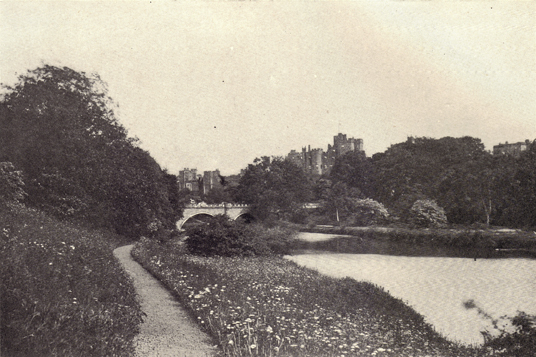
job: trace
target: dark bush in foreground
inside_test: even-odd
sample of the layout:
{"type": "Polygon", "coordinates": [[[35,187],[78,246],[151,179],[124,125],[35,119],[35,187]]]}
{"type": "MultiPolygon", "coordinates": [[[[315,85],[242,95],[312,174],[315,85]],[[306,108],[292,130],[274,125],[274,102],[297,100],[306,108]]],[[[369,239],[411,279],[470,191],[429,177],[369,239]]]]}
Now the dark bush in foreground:
{"type": "Polygon", "coordinates": [[[514,329],[513,332],[501,330],[499,335],[495,337],[487,333],[484,333],[485,339],[485,346],[501,352],[497,353],[498,356],[533,356],[536,351],[536,316],[530,316],[520,311],[515,317],[509,318],[510,322],[514,329]]]}
{"type": "Polygon", "coordinates": [[[2,295],[0,301],[1,356],[127,356],[133,353],[132,339],[138,332],[142,316],[139,304],[136,300],[134,288],[112,253],[111,241],[117,241],[119,237],[107,233],[85,230],[73,225],[65,224],[36,211],[12,204],[12,209],[0,208],[0,290],[2,295]]]}
{"type": "Polygon", "coordinates": [[[185,242],[188,249],[193,254],[205,256],[245,256],[279,254],[285,254],[289,252],[291,243],[294,237],[295,232],[287,228],[278,227],[268,228],[258,224],[244,224],[246,223],[230,220],[226,215],[219,215],[211,219],[209,223],[204,225],[198,225],[187,228],[186,232],[187,238],[185,242]]]}
{"type": "Polygon", "coordinates": [[[473,299],[463,302],[466,309],[476,309],[480,316],[491,321],[493,328],[482,331],[485,340],[484,347],[495,352],[493,356],[507,356],[524,357],[533,356],[536,349],[536,316],[532,316],[522,312],[513,317],[504,316],[498,319],[495,319],[475,303],[473,299]]]}

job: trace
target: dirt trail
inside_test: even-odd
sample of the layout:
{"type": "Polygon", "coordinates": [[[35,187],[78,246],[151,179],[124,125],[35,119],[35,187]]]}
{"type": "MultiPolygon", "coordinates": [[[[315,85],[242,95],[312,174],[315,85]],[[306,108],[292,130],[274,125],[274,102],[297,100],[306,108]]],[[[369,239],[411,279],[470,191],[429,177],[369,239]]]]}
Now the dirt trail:
{"type": "Polygon", "coordinates": [[[163,285],[136,262],[132,258],[130,254],[132,244],[115,249],[114,253],[131,277],[139,297],[142,309],[147,315],[141,327],[140,333],[135,340],[136,346],[136,355],[140,357],[162,357],[173,356],[182,357],[213,356],[217,355],[217,350],[213,345],[209,336],[200,330],[196,323],[163,285]]]}

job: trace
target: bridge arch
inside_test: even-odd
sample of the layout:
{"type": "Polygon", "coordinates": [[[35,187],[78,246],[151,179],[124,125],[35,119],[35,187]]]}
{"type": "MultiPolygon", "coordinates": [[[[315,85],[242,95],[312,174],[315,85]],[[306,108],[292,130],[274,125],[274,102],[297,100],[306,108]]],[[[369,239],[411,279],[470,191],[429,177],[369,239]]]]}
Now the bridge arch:
{"type": "Polygon", "coordinates": [[[184,221],[182,225],[183,228],[186,224],[204,223],[207,220],[205,219],[214,217],[214,215],[206,213],[200,213],[191,216],[184,221]]]}
{"type": "Polygon", "coordinates": [[[249,205],[241,204],[232,204],[228,203],[216,204],[211,204],[211,205],[201,202],[197,204],[190,204],[185,206],[183,212],[183,216],[176,224],[178,230],[182,230],[184,223],[193,217],[199,215],[203,215],[214,216],[219,214],[223,214],[227,215],[230,219],[235,220],[239,217],[247,214],[252,217],[249,213],[249,205]]]}

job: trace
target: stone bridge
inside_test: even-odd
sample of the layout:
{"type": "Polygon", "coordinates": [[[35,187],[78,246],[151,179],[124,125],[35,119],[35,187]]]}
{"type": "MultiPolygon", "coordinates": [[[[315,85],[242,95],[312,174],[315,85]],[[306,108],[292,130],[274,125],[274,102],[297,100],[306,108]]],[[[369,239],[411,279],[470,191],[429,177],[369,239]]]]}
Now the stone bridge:
{"type": "Polygon", "coordinates": [[[230,219],[235,220],[239,217],[249,215],[249,205],[245,204],[233,204],[229,203],[213,204],[207,204],[203,202],[195,204],[189,204],[185,206],[183,212],[183,216],[176,224],[178,230],[181,230],[185,222],[192,218],[196,216],[204,216],[202,215],[214,216],[219,214],[223,214],[227,215],[230,219]]]}

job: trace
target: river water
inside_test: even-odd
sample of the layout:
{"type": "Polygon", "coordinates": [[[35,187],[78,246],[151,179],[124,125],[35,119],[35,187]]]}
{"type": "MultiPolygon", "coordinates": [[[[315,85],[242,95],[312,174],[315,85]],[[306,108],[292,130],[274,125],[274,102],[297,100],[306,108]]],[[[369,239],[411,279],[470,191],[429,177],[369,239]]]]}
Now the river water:
{"type": "MultiPolygon", "coordinates": [[[[519,310],[536,316],[536,260],[524,258],[484,259],[462,258],[405,256],[377,254],[353,254],[313,251],[286,257],[299,264],[333,277],[350,277],[360,281],[369,281],[384,288],[393,296],[401,299],[422,315],[437,331],[448,339],[466,344],[480,344],[484,341],[480,331],[491,327],[491,321],[480,316],[476,309],[466,309],[463,303],[471,299],[479,307],[495,319],[505,315],[514,316],[519,310]]],[[[315,241],[335,238],[338,236],[315,233],[300,233],[300,240],[315,241]]]]}

